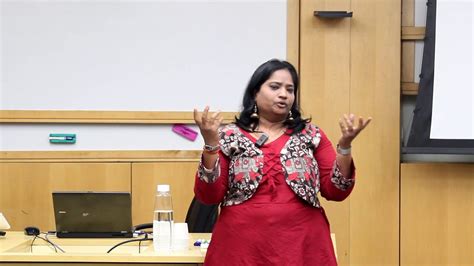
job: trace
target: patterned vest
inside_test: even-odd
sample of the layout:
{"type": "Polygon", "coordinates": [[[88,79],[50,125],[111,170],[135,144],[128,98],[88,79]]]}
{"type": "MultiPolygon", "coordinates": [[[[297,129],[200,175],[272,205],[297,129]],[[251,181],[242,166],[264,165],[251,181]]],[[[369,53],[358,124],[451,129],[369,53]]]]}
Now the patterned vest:
{"type": "MultiPolygon", "coordinates": [[[[235,124],[230,124],[220,129],[220,143],[222,152],[230,158],[229,171],[229,188],[222,204],[224,206],[237,205],[249,199],[256,191],[263,176],[262,172],[264,162],[263,153],[250,139],[245,136],[235,124]]],[[[319,128],[308,123],[304,129],[300,132],[291,136],[281,151],[280,155],[280,159],[284,173],[286,182],[296,194],[314,207],[320,207],[317,195],[320,188],[320,182],[318,165],[313,155],[314,150],[318,147],[321,137],[319,128]]]]}

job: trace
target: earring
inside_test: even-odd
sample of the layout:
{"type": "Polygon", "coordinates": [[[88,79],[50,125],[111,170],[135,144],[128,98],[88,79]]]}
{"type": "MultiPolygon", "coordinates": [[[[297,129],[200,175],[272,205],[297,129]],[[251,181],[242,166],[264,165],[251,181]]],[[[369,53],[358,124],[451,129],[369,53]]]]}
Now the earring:
{"type": "Polygon", "coordinates": [[[293,118],[291,110],[290,109],[287,120],[292,122],[293,120],[294,122],[294,118],[293,118]]]}
{"type": "Polygon", "coordinates": [[[257,111],[257,106],[255,103],[254,108],[254,110],[250,117],[252,119],[259,119],[258,110],[257,111]]]}

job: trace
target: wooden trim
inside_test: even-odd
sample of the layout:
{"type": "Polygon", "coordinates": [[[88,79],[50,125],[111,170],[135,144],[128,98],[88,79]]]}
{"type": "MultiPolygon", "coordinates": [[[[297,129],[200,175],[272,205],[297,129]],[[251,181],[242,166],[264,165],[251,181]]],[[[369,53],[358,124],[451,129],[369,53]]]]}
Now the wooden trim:
{"type": "Polygon", "coordinates": [[[401,27],[402,34],[401,35],[401,39],[405,41],[410,40],[423,40],[425,37],[425,27],[415,27],[407,26],[405,27],[401,27]]]}
{"type": "Polygon", "coordinates": [[[287,60],[293,64],[298,71],[299,65],[299,45],[300,33],[299,29],[300,21],[300,0],[288,0],[287,5],[287,60]]]}
{"type": "MultiPolygon", "coordinates": [[[[415,74],[414,75],[415,59],[415,41],[406,41],[401,44],[402,48],[401,69],[401,82],[413,82],[415,74]]],[[[402,0],[402,15],[401,20],[402,26],[410,26],[408,27],[414,26],[414,21],[415,17],[414,12],[414,0],[402,0]]]]}
{"type": "Polygon", "coordinates": [[[186,161],[199,161],[201,154],[201,150],[158,150],[154,151],[132,150],[118,150],[116,151],[4,151],[0,152],[0,163],[21,162],[143,162],[186,161]]]}
{"type": "MultiPolygon", "coordinates": [[[[171,112],[149,111],[75,111],[53,110],[0,110],[0,123],[61,123],[92,124],[171,124],[175,123],[194,124],[193,112],[171,112]]],[[[223,112],[224,123],[228,123],[234,121],[234,117],[239,113],[229,112],[223,112]]]]}
{"type": "Polygon", "coordinates": [[[401,85],[401,89],[402,95],[418,95],[419,85],[419,83],[409,82],[402,82],[401,85]]]}

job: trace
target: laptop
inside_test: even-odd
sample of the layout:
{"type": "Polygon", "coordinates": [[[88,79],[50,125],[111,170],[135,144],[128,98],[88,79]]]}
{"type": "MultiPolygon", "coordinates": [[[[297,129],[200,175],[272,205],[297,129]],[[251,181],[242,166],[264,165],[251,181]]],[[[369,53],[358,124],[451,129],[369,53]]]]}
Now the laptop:
{"type": "Polygon", "coordinates": [[[56,234],[58,238],[125,238],[132,237],[131,198],[130,193],[126,192],[52,192],[56,229],[56,234]]]}

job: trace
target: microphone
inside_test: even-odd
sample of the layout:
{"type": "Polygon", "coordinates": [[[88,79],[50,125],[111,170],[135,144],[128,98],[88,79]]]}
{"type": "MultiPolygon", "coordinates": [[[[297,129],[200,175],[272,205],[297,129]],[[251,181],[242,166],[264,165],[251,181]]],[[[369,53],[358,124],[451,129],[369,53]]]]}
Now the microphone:
{"type": "Polygon", "coordinates": [[[269,138],[268,135],[264,134],[262,134],[258,139],[255,144],[256,146],[260,148],[260,147],[264,145],[264,144],[268,139],[269,138]]]}

